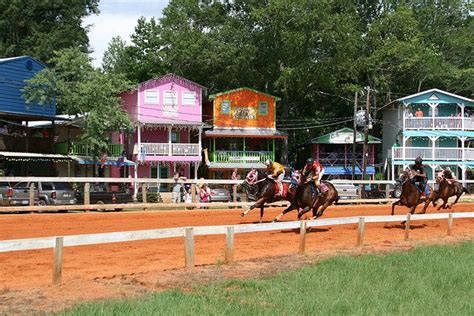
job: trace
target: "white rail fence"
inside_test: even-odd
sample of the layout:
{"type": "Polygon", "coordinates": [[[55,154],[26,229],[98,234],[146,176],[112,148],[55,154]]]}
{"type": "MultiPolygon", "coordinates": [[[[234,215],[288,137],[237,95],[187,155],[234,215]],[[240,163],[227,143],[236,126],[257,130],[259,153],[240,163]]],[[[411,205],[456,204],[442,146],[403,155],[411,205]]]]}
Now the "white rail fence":
{"type": "Polygon", "coordinates": [[[300,236],[299,241],[299,253],[305,253],[306,232],[308,228],[352,224],[358,224],[357,246],[364,245],[365,223],[376,223],[406,221],[405,226],[405,240],[409,240],[410,225],[411,221],[447,219],[447,236],[452,235],[453,219],[474,218],[474,212],[462,212],[458,213],[412,214],[403,215],[330,218],[307,221],[298,221],[256,224],[246,224],[226,226],[207,226],[168,228],[162,229],[92,234],[76,235],[27,239],[7,240],[0,241],[0,253],[54,248],[53,284],[61,283],[62,277],[63,247],[78,246],[157,239],[184,237],[185,251],[185,265],[187,269],[194,269],[194,236],[226,235],[225,263],[230,263],[234,261],[234,235],[241,233],[250,233],[280,230],[299,229],[300,236]]]}

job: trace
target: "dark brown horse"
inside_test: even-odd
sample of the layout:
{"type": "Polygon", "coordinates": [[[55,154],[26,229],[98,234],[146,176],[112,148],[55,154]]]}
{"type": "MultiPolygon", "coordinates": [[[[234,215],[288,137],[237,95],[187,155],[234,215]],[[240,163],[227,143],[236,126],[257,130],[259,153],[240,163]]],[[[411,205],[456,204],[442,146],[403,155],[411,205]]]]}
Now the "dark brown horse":
{"type": "Polygon", "coordinates": [[[422,213],[425,213],[428,206],[431,201],[435,207],[436,205],[436,201],[440,198],[443,202],[438,208],[438,210],[442,209],[452,208],[453,205],[456,204],[463,193],[469,193],[466,188],[464,188],[460,182],[454,181],[450,181],[443,176],[439,176],[441,177],[437,177],[436,181],[439,187],[437,191],[433,191],[433,194],[431,194],[423,209],[422,213]],[[457,196],[455,200],[451,205],[448,205],[448,199],[453,196],[457,196]]]}
{"type": "MultiPolygon", "coordinates": [[[[322,181],[322,186],[326,185],[327,189],[321,196],[316,196],[312,204],[312,211],[313,215],[311,219],[312,220],[322,216],[325,209],[334,203],[337,203],[339,199],[338,193],[335,187],[331,183],[326,181],[322,181]]],[[[305,213],[309,211],[309,209],[303,208],[298,214],[298,219],[300,219],[305,213]]],[[[308,186],[309,188],[309,183],[308,186]]]]}
{"type": "Polygon", "coordinates": [[[409,208],[411,214],[414,214],[416,207],[420,204],[426,202],[425,207],[427,207],[431,201],[429,200],[434,197],[434,193],[432,189],[428,186],[430,194],[426,201],[421,198],[422,194],[416,185],[412,180],[413,176],[411,170],[406,170],[400,175],[400,179],[402,183],[402,192],[399,200],[392,204],[392,215],[394,215],[395,206],[404,206],[409,208]]]}
{"type": "Polygon", "coordinates": [[[293,195],[292,199],[287,196],[287,200],[291,202],[290,206],[277,216],[272,222],[278,222],[282,216],[291,211],[296,210],[302,209],[306,212],[311,209],[313,205],[314,199],[311,188],[309,183],[301,184],[301,176],[297,177],[292,177],[292,186],[289,187],[291,188],[288,192],[292,191],[293,195]]]}
{"type": "Polygon", "coordinates": [[[257,171],[257,178],[256,182],[252,184],[247,182],[246,179],[242,185],[246,189],[253,187],[251,186],[256,186],[256,202],[252,205],[245,211],[240,215],[245,216],[252,210],[256,208],[260,208],[260,224],[263,221],[264,209],[265,204],[283,200],[293,201],[296,190],[288,190],[285,198],[278,196],[274,196],[277,192],[276,183],[275,181],[269,178],[267,173],[263,171],[257,171]]]}

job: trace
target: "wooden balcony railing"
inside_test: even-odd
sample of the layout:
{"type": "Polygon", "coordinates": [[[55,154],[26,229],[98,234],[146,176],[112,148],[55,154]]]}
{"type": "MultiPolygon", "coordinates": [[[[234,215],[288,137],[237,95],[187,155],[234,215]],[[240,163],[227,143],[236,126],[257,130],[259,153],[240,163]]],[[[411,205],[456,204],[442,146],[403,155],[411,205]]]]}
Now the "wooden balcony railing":
{"type": "MultiPolygon", "coordinates": [[[[71,142],[69,147],[68,142],[63,142],[55,144],[55,152],[58,154],[68,154],[84,156],[89,156],[93,155],[92,148],[88,144],[81,142],[71,142]]],[[[112,157],[119,157],[122,153],[124,148],[124,144],[109,144],[107,147],[107,154],[112,157]]]]}
{"type": "Polygon", "coordinates": [[[211,154],[212,162],[229,163],[249,163],[253,162],[260,163],[264,163],[268,159],[275,159],[274,153],[270,151],[225,151],[217,150],[211,154]]]}
{"type": "Polygon", "coordinates": [[[170,148],[170,143],[141,143],[141,152],[146,155],[157,156],[198,156],[201,154],[201,150],[199,144],[183,143],[172,143],[170,148]]]}

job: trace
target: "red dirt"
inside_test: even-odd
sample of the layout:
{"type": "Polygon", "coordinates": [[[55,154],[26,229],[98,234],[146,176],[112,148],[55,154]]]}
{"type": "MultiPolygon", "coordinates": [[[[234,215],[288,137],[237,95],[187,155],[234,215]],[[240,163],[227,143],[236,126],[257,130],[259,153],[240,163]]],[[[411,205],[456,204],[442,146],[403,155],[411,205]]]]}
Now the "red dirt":
{"type": "MultiPolygon", "coordinates": [[[[19,252],[0,253],[0,311],[35,311],[39,306],[40,310],[56,310],[69,305],[77,299],[87,299],[135,294],[163,287],[171,275],[184,274],[184,247],[182,238],[165,239],[75,247],[68,247],[64,249],[63,285],[56,287],[51,285],[53,253],[51,249],[19,252]],[[35,296],[32,304],[39,303],[34,309],[11,310],[15,300],[26,295],[35,296]]],[[[255,209],[245,219],[240,216],[241,210],[197,210],[193,211],[109,213],[45,214],[0,215],[0,240],[150,229],[173,227],[235,224],[257,222],[260,213],[255,209]]],[[[426,243],[442,243],[456,239],[471,239],[474,235],[474,219],[455,219],[453,233],[456,237],[446,238],[447,220],[419,221],[412,223],[411,243],[403,242],[404,227],[398,223],[367,224],[364,245],[372,251],[382,251],[411,247],[414,241],[426,243]]],[[[273,257],[294,256],[298,250],[299,233],[295,231],[274,231],[263,233],[237,234],[235,240],[237,266],[242,266],[242,262],[258,266],[273,257]]],[[[357,225],[341,225],[314,230],[307,235],[306,251],[310,254],[327,254],[356,248],[357,225]]],[[[195,240],[196,262],[198,266],[221,266],[224,250],[224,236],[197,236],[195,240]]],[[[325,213],[322,218],[333,217],[383,215],[390,214],[390,205],[361,205],[357,206],[332,206],[325,213]]],[[[265,211],[265,221],[270,221],[280,212],[282,208],[270,208],[265,211]]],[[[472,211],[474,204],[456,204],[454,212],[472,211]]],[[[296,220],[296,212],[285,215],[281,220],[296,220]]],[[[399,206],[396,214],[404,214],[408,209],[399,206]]],[[[239,275],[238,268],[229,273],[234,277],[239,275]]],[[[428,213],[437,212],[429,208],[428,213]]]]}

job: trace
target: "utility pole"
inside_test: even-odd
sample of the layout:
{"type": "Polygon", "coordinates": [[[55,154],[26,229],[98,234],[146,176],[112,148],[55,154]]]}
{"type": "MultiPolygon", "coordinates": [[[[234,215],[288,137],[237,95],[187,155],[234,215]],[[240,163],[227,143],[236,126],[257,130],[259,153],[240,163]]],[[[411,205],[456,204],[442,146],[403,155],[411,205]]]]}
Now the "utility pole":
{"type": "MultiPolygon", "coordinates": [[[[368,136],[369,126],[370,104],[370,91],[371,91],[370,87],[367,87],[366,111],[366,112],[364,128],[364,136],[363,157],[362,176],[362,180],[365,180],[367,166],[368,154],[368,136]]],[[[365,190],[365,184],[363,184],[362,187],[362,197],[364,198],[366,197],[365,190]]]]}
{"type": "Polygon", "coordinates": [[[354,113],[353,132],[353,137],[352,156],[352,180],[355,180],[355,166],[356,162],[355,158],[356,154],[356,144],[357,144],[356,140],[357,118],[356,119],[357,113],[358,93],[359,92],[355,92],[354,107],[354,113]]]}

